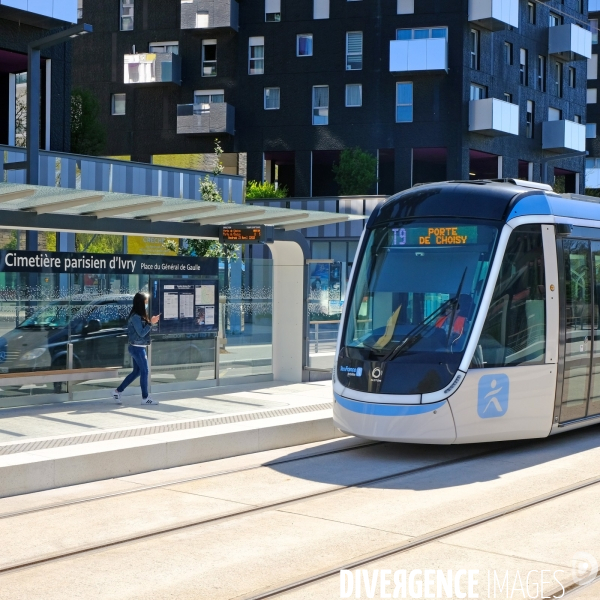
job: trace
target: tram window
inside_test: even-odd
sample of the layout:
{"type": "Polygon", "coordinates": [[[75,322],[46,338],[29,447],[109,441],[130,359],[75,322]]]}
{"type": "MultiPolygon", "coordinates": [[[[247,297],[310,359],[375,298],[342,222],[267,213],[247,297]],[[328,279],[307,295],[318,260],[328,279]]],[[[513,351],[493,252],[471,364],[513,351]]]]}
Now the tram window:
{"type": "Polygon", "coordinates": [[[515,229],[509,240],[487,316],[471,367],[490,368],[543,363],[545,356],[546,330],[545,319],[545,276],[541,225],[529,225],[515,229]]]}

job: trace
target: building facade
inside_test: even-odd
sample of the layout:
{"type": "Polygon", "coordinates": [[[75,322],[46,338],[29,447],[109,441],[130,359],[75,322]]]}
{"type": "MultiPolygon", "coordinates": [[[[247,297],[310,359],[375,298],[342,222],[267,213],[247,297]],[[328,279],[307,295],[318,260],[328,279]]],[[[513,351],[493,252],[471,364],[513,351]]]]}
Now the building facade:
{"type": "MultiPolygon", "coordinates": [[[[58,28],[62,28],[76,22],[78,17],[78,0],[58,0],[39,2],[28,0],[0,0],[0,144],[25,146],[26,112],[27,48],[29,42],[36,41],[58,28]]],[[[47,150],[66,151],[70,149],[71,64],[71,49],[68,43],[42,51],[42,78],[40,147],[47,150]]]]}
{"type": "Polygon", "coordinates": [[[107,154],[130,156],[132,160],[150,162],[155,155],[208,153],[218,137],[226,153],[246,155],[248,179],[275,181],[297,197],[332,196],[339,192],[331,169],[343,148],[360,147],[378,158],[378,184],[372,193],[387,194],[431,180],[509,177],[556,183],[566,191],[583,192],[585,185],[587,74],[592,45],[587,0],[432,0],[257,0],[249,3],[232,0],[83,0],[83,14],[95,34],[74,42],[74,84],[90,88],[100,100],[109,135],[107,154]]]}
{"type": "Polygon", "coordinates": [[[587,78],[588,82],[587,99],[587,150],[589,154],[586,161],[586,188],[600,190],[600,141],[597,136],[597,125],[600,121],[600,109],[598,103],[598,56],[599,52],[598,39],[598,25],[600,17],[600,0],[589,0],[589,16],[592,35],[592,56],[588,63],[587,78]]]}

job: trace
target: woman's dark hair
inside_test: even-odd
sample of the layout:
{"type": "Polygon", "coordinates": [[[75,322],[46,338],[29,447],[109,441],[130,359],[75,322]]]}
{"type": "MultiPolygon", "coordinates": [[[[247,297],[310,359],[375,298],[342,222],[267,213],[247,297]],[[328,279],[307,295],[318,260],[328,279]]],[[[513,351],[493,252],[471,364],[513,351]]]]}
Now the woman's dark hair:
{"type": "Polygon", "coordinates": [[[133,305],[129,317],[133,316],[135,314],[139,315],[142,319],[144,321],[148,323],[150,322],[146,309],[146,302],[147,298],[145,294],[139,292],[134,295],[133,301],[133,305]]]}

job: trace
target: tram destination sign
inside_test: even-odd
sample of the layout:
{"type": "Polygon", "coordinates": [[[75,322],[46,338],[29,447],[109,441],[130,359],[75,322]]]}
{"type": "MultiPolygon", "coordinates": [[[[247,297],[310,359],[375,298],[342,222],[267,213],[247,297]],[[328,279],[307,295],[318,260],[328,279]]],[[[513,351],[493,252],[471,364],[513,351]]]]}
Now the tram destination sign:
{"type": "Polygon", "coordinates": [[[273,242],[273,227],[261,226],[247,226],[243,227],[221,226],[219,234],[219,239],[221,243],[245,244],[255,244],[269,242],[273,242]]]}
{"type": "Polygon", "coordinates": [[[390,229],[388,239],[389,245],[393,247],[422,247],[459,246],[477,244],[478,240],[478,233],[477,226],[429,226],[425,227],[421,226],[397,228],[390,229]]]}
{"type": "Polygon", "coordinates": [[[88,274],[93,273],[140,274],[197,275],[218,276],[218,258],[193,257],[128,255],[109,254],[3,250],[0,253],[0,272],[47,273],[81,273],[88,274]]]}

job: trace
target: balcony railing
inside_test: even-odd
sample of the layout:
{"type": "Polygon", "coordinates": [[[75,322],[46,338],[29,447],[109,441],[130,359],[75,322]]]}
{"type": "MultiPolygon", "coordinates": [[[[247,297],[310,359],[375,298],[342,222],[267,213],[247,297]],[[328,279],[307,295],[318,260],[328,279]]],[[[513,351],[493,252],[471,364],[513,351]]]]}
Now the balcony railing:
{"type": "Polygon", "coordinates": [[[559,120],[555,121],[547,121],[543,123],[542,134],[542,149],[560,152],[579,151],[584,153],[586,146],[586,127],[584,125],[567,120],[559,120]]]}
{"type": "Polygon", "coordinates": [[[67,23],[77,23],[77,0],[0,0],[0,18],[11,20],[26,24],[48,29],[63,26],[67,23]]]}
{"type": "Polygon", "coordinates": [[[200,30],[204,29],[229,28],[238,31],[239,27],[239,5],[237,0],[194,0],[181,3],[181,29],[196,29],[200,30]]]}
{"type": "Polygon", "coordinates": [[[493,31],[498,31],[504,29],[508,26],[518,28],[519,24],[519,0],[469,0],[469,21],[493,31]]]}
{"type": "Polygon", "coordinates": [[[225,133],[233,136],[235,132],[235,109],[232,105],[225,103],[211,103],[209,104],[194,104],[178,105],[177,110],[177,133],[188,135],[208,135],[225,133]]]}
{"type": "Polygon", "coordinates": [[[491,136],[514,135],[518,135],[519,131],[519,109],[518,105],[493,98],[469,101],[469,131],[491,136]]]}
{"type": "Polygon", "coordinates": [[[124,56],[124,84],[141,83],[173,83],[181,86],[181,59],[179,55],[174,53],[142,53],[138,54],[128,54],[124,56]]]}
{"type": "Polygon", "coordinates": [[[394,40],[390,42],[390,72],[395,73],[403,73],[425,71],[448,71],[448,44],[446,39],[442,38],[429,38],[427,39],[399,40],[394,40]]]}
{"type": "Polygon", "coordinates": [[[591,58],[592,52],[592,33],[575,24],[567,24],[549,28],[549,54],[553,55],[567,61],[587,59],[591,58]]]}

